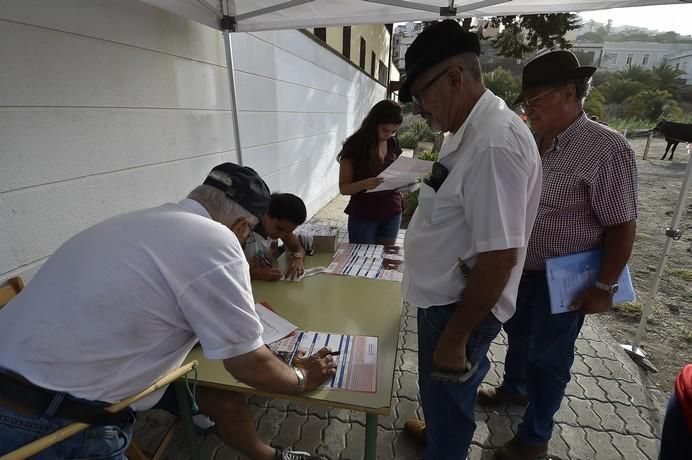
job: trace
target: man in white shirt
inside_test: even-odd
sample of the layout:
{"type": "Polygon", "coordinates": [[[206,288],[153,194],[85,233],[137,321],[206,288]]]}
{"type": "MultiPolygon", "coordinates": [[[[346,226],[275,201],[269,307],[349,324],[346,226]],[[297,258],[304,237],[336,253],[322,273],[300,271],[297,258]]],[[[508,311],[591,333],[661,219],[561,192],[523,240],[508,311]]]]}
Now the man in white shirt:
{"type": "MultiPolygon", "coordinates": [[[[179,203],[118,215],[85,230],[65,242],[44,264],[26,288],[0,312],[0,430],[0,454],[8,452],[77,420],[97,425],[43,452],[43,458],[85,458],[122,459],[130,438],[133,419],[130,409],[116,416],[108,416],[101,408],[138,392],[180,365],[198,340],[207,358],[222,360],[225,369],[240,381],[267,392],[297,394],[314,388],[333,375],[335,366],[327,348],[288,366],[273,355],[261,340],[262,326],[255,311],[248,266],[240,242],[265,213],[269,203],[269,189],[253,169],[226,162],[214,168],[204,182],[179,203]],[[89,438],[88,449],[84,451],[84,440],[89,438]]],[[[258,437],[243,395],[202,387],[198,389],[199,410],[217,424],[217,432],[226,443],[254,460],[317,458],[269,446],[258,437]]],[[[161,391],[132,405],[134,410],[151,408],[161,397],[161,391]]]]}
{"type": "Polygon", "coordinates": [[[477,35],[463,30],[456,21],[445,20],[428,27],[417,37],[406,53],[406,80],[399,94],[403,102],[413,101],[415,113],[420,113],[436,131],[449,132],[431,175],[421,186],[418,206],[408,227],[405,244],[407,270],[403,285],[404,299],[418,307],[419,382],[425,422],[409,421],[405,428],[426,436],[425,459],[459,459],[465,457],[475,429],[474,410],[477,388],[489,368],[487,349],[504,322],[513,315],[517,290],[530,233],[536,215],[541,185],[540,161],[533,137],[523,122],[497,97],[484,87],[478,58],[480,47],[477,35]]]}

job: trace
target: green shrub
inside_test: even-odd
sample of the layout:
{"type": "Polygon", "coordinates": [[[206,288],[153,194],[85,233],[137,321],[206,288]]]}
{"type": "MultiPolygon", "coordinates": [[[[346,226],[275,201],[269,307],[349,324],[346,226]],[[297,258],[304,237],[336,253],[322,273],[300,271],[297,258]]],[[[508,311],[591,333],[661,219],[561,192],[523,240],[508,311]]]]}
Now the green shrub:
{"type": "Polygon", "coordinates": [[[415,135],[410,132],[406,131],[402,133],[399,133],[398,138],[401,148],[414,149],[417,147],[418,140],[415,135]]]}
{"type": "Polygon", "coordinates": [[[586,113],[590,116],[594,115],[601,119],[604,115],[604,105],[605,99],[601,92],[597,88],[593,88],[588,95],[584,104],[584,109],[586,113]]]}
{"type": "Polygon", "coordinates": [[[612,79],[597,87],[605,99],[604,103],[621,103],[626,99],[631,96],[645,90],[648,87],[643,83],[627,79],[612,79]]]}
{"type": "Polygon", "coordinates": [[[436,161],[438,158],[438,154],[436,153],[431,152],[433,151],[423,150],[418,156],[417,154],[417,159],[424,160],[432,161],[436,161]]]}
{"type": "Polygon", "coordinates": [[[624,103],[623,108],[623,115],[630,118],[641,117],[652,122],[662,117],[671,118],[681,116],[682,112],[680,108],[669,92],[657,90],[646,90],[627,98],[624,103]]]}
{"type": "Polygon", "coordinates": [[[512,107],[519,94],[521,85],[519,80],[512,75],[509,71],[501,68],[497,68],[491,72],[484,74],[483,79],[486,87],[492,91],[496,95],[504,100],[508,106],[512,107]]]}
{"type": "Polygon", "coordinates": [[[413,134],[417,138],[417,142],[433,142],[435,139],[435,134],[429,126],[425,120],[420,119],[415,121],[409,126],[407,131],[413,134]]]}

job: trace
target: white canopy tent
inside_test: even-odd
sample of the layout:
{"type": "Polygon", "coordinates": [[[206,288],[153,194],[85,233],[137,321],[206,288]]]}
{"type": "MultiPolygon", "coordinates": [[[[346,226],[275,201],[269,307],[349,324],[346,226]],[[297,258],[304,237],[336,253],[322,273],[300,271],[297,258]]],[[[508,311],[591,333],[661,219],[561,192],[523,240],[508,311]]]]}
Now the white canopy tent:
{"type": "MultiPolygon", "coordinates": [[[[381,24],[450,18],[481,17],[570,12],[657,5],[692,4],[692,0],[454,0],[420,0],[416,1],[400,0],[141,0],[186,18],[223,31],[228,69],[228,75],[236,145],[239,162],[243,163],[239,133],[231,41],[231,32],[252,32],[256,31],[365,24],[381,24]]],[[[689,161],[670,227],[664,231],[666,242],[656,273],[644,301],[644,307],[639,327],[632,344],[623,346],[633,358],[644,357],[643,352],[639,348],[647,319],[652,310],[653,303],[672,243],[680,238],[679,223],[688,190],[692,183],[692,161],[689,161]]]]}

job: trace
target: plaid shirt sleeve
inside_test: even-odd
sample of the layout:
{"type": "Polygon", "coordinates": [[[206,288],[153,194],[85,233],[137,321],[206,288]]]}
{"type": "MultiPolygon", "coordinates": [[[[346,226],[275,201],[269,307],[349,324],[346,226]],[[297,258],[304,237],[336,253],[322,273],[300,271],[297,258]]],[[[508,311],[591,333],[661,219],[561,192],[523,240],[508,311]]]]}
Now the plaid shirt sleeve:
{"type": "Polygon", "coordinates": [[[620,142],[616,142],[613,146],[613,153],[605,158],[598,169],[591,187],[591,201],[592,207],[600,223],[606,227],[618,225],[634,220],[638,217],[638,193],[637,186],[638,182],[636,162],[634,152],[624,140],[620,142]]]}

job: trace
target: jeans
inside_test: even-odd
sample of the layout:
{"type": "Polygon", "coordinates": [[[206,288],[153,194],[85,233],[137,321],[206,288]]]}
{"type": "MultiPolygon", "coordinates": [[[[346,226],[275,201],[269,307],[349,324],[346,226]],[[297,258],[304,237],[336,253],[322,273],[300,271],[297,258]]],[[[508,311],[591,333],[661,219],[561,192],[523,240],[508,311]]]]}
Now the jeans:
{"type": "Polygon", "coordinates": [[[692,458],[692,433],[689,429],[681,407],[674,390],[669,401],[662,429],[660,450],[659,455],[659,460],[688,460],[692,458]]]}
{"type": "Polygon", "coordinates": [[[559,410],[565,391],[566,386],[570,379],[570,370],[574,360],[574,350],[575,342],[584,321],[584,316],[578,311],[574,311],[555,315],[551,314],[547,281],[545,273],[526,271],[522,276],[518,292],[516,314],[503,326],[508,336],[508,349],[505,361],[505,373],[502,385],[503,389],[528,396],[529,403],[518,430],[518,437],[527,444],[536,446],[547,444],[551,437],[554,424],[553,415],[559,410]]]}
{"type": "Polygon", "coordinates": [[[465,383],[440,382],[432,379],[430,375],[434,369],[433,354],[443,330],[454,310],[453,306],[436,306],[418,310],[419,381],[421,398],[426,425],[427,444],[424,457],[429,460],[465,459],[476,427],[474,411],[477,389],[489,369],[490,365],[487,355],[490,344],[500,331],[501,323],[491,314],[477,326],[469,338],[466,348],[467,359],[472,363],[479,363],[477,370],[465,383]]]}
{"type": "MultiPolygon", "coordinates": [[[[126,450],[129,445],[132,434],[132,423],[124,426],[92,426],[44,450],[31,458],[35,460],[66,460],[70,459],[89,460],[126,460],[126,450]]],[[[55,408],[51,409],[54,403],[41,415],[33,416],[20,414],[0,404],[0,455],[8,453],[74,422],[67,419],[55,417],[51,415],[55,408]]]]}
{"type": "Polygon", "coordinates": [[[374,220],[362,219],[351,216],[348,219],[348,227],[349,243],[356,244],[373,244],[387,240],[396,240],[401,222],[402,215],[400,213],[390,218],[379,220],[374,220]]]}

